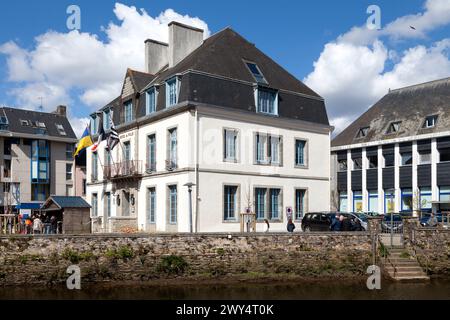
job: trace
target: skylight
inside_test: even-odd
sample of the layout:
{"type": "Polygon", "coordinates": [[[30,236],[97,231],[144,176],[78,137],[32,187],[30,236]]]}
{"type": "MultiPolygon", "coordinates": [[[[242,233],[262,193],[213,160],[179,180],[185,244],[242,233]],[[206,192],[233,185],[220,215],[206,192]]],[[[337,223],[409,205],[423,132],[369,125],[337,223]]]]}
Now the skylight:
{"type": "Polygon", "coordinates": [[[248,62],[246,62],[246,64],[248,68],[257,82],[257,83],[268,84],[268,83],[265,78],[258,66],[254,63],[248,62]]]}
{"type": "Polygon", "coordinates": [[[435,127],[437,122],[438,116],[434,115],[435,116],[430,116],[426,117],[425,124],[424,122],[423,128],[431,128],[435,127]]]}
{"type": "Polygon", "coordinates": [[[56,124],[56,127],[60,135],[65,136],[67,135],[63,126],[64,125],[58,124],[56,124]]]}
{"type": "Polygon", "coordinates": [[[357,138],[363,138],[367,136],[369,129],[369,127],[363,127],[365,128],[360,128],[357,135],[357,138]]]}
{"type": "Polygon", "coordinates": [[[397,122],[394,122],[390,124],[388,129],[387,134],[391,134],[399,132],[401,124],[401,121],[397,122]]]}

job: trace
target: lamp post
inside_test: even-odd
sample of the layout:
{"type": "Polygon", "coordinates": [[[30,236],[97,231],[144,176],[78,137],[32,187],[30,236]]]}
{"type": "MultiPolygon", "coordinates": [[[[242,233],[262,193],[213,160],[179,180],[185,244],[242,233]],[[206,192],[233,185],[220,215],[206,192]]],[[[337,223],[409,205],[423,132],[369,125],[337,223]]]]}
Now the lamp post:
{"type": "Polygon", "coordinates": [[[194,183],[188,183],[184,185],[184,186],[188,188],[189,196],[189,215],[190,233],[193,233],[193,221],[192,204],[192,190],[195,185],[194,183]]]}

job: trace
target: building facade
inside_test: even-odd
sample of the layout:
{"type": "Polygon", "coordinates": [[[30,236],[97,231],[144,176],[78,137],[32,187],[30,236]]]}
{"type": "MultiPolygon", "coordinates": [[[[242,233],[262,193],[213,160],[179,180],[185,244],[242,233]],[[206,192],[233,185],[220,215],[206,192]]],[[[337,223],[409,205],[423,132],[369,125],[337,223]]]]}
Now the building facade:
{"type": "Polygon", "coordinates": [[[391,91],[332,141],[332,205],[337,209],[344,212],[375,212],[379,213],[431,211],[433,202],[450,201],[450,78],[431,82],[391,91]]]}
{"type": "Polygon", "coordinates": [[[0,210],[4,213],[16,213],[20,210],[29,210],[36,209],[51,195],[73,195],[74,190],[72,170],[73,164],[73,149],[77,140],[72,128],[66,116],[66,107],[60,105],[54,113],[46,113],[10,108],[0,108],[0,155],[1,173],[0,196],[0,210]]]}
{"type": "Polygon", "coordinates": [[[241,214],[248,210],[257,216],[257,231],[263,231],[265,218],[269,221],[273,231],[286,231],[286,213],[292,209],[292,219],[299,221],[305,212],[310,210],[329,211],[330,169],[329,153],[331,131],[323,99],[295,78],[234,31],[226,29],[204,40],[203,31],[177,23],[170,23],[168,44],[146,40],[146,73],[127,70],[121,95],[92,116],[92,132],[97,132],[101,116],[105,131],[110,130],[110,118],[114,122],[120,137],[120,144],[111,152],[103,142],[96,152],[87,151],[87,199],[92,206],[93,232],[120,232],[127,229],[151,232],[239,232],[241,228],[241,214]],[[188,188],[193,185],[191,194],[188,188]]]}

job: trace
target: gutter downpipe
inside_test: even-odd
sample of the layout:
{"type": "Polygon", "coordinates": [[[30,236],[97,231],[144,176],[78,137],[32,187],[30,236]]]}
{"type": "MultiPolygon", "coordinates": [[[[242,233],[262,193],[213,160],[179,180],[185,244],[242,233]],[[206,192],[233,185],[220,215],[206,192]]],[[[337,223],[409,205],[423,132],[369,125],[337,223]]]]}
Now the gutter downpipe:
{"type": "Polygon", "coordinates": [[[200,189],[199,182],[199,124],[198,109],[196,106],[195,111],[195,165],[195,184],[196,186],[195,191],[196,189],[195,196],[195,228],[194,233],[197,233],[199,228],[199,187],[200,189]]]}

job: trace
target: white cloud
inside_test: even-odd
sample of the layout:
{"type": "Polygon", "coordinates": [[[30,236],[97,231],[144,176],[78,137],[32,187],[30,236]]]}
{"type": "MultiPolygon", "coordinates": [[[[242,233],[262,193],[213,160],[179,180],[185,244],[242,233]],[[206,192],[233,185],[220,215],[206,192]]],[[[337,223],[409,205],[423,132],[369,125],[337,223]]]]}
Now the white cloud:
{"type": "Polygon", "coordinates": [[[89,118],[84,118],[70,117],[69,115],[69,119],[73,129],[78,138],[82,138],[81,137],[87,127],[89,123],[89,118]]]}
{"type": "MultiPolygon", "coordinates": [[[[413,25],[423,32],[432,30],[450,23],[450,0],[428,0],[425,5],[426,11],[420,14],[398,18],[381,31],[371,31],[366,28],[354,28],[334,41],[325,45],[324,49],[315,63],[313,72],[304,79],[305,83],[321,94],[326,99],[327,109],[331,119],[331,123],[336,127],[335,133],[339,133],[391,89],[403,87],[450,76],[450,38],[436,42],[430,46],[419,45],[400,52],[391,49],[388,44],[382,41],[382,35],[397,39],[410,37],[409,25],[413,25]],[[388,64],[393,66],[387,69],[388,64]]],[[[419,37],[423,35],[413,35],[419,37]]]]}
{"type": "Polygon", "coordinates": [[[0,46],[0,53],[7,55],[8,78],[10,82],[17,83],[17,87],[8,93],[15,98],[18,107],[35,109],[39,104],[38,97],[44,97],[45,108],[52,109],[58,104],[77,103],[77,98],[91,108],[86,113],[98,108],[112,100],[120,93],[121,83],[128,67],[139,70],[144,70],[144,41],[149,38],[161,41],[167,41],[168,35],[168,23],[173,20],[204,29],[207,37],[210,33],[207,24],[198,18],[194,18],[187,15],[181,15],[170,9],[153,18],[143,9],[116,3],[114,11],[119,24],[112,22],[105,28],[101,30],[106,36],[102,42],[97,35],[75,31],[64,33],[50,31],[35,38],[35,48],[28,51],[21,48],[14,42],[8,42],[0,46]]]}
{"type": "MultiPolygon", "coordinates": [[[[424,6],[425,12],[412,15],[407,15],[399,18],[387,24],[380,30],[369,30],[365,25],[357,27],[353,27],[350,31],[338,37],[337,41],[359,45],[367,45],[373,43],[377,38],[385,36],[394,40],[416,38],[425,38],[427,33],[438,28],[448,25],[450,22],[450,0],[427,0],[424,6]],[[411,28],[411,26],[415,28],[415,30],[411,28]]],[[[383,18],[383,11],[381,11],[382,16],[383,18]]]]}

